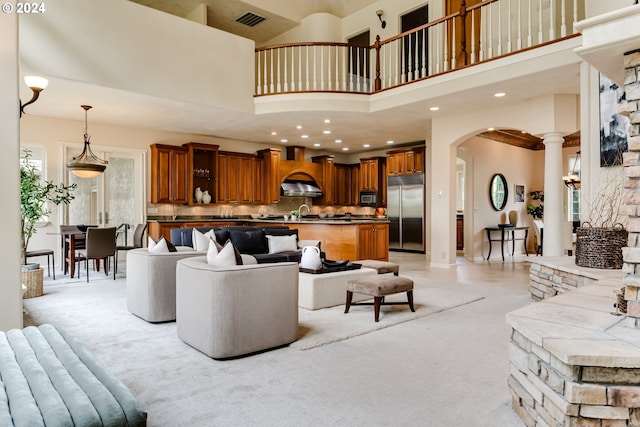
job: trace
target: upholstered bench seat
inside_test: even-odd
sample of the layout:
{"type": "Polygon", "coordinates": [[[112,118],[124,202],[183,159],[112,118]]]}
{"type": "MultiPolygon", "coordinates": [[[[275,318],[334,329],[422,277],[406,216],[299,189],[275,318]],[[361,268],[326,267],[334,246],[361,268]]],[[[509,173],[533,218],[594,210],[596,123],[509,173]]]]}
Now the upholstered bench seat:
{"type": "Polygon", "coordinates": [[[360,264],[364,268],[368,268],[376,270],[377,274],[383,274],[392,273],[397,276],[399,272],[399,265],[395,263],[386,261],[372,260],[366,259],[368,260],[359,260],[353,262],[360,264]]]}
{"type": "Polygon", "coordinates": [[[70,334],[45,323],[38,327],[31,326],[21,330],[15,329],[0,333],[0,426],[146,426],[147,413],[141,408],[128,388],[107,370],[85,347],[70,334]]]}
{"type": "Polygon", "coordinates": [[[366,277],[356,278],[348,281],[346,287],[347,291],[345,309],[345,314],[349,312],[351,305],[374,305],[374,314],[375,322],[379,321],[380,305],[389,305],[408,304],[412,312],[415,311],[413,303],[413,281],[405,277],[394,276],[390,275],[376,275],[366,277]],[[384,297],[393,294],[402,292],[407,292],[407,302],[384,302],[384,297]],[[374,303],[352,303],[353,293],[369,295],[374,297],[374,303]]]}

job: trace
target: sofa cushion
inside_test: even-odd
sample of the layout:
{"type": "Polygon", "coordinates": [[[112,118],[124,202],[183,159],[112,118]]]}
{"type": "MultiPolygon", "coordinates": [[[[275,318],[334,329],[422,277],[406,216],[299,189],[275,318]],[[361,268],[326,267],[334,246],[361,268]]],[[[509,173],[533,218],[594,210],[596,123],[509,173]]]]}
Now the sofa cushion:
{"type": "Polygon", "coordinates": [[[176,252],[177,250],[175,246],[170,242],[163,237],[159,240],[157,242],[149,236],[148,241],[148,251],[151,253],[161,253],[176,252]]]}
{"type": "Polygon", "coordinates": [[[298,230],[296,229],[289,229],[285,227],[281,228],[277,227],[266,227],[264,228],[263,228],[265,235],[280,236],[284,236],[295,235],[296,237],[296,241],[298,238],[298,230]]]}
{"type": "Polygon", "coordinates": [[[268,253],[271,254],[290,251],[294,251],[298,249],[295,235],[282,236],[266,235],[268,246],[268,253]]]}
{"type": "Polygon", "coordinates": [[[229,232],[231,241],[236,248],[241,253],[253,254],[260,253],[264,253],[268,252],[265,242],[264,232],[262,229],[238,230],[231,229],[229,232]]]}

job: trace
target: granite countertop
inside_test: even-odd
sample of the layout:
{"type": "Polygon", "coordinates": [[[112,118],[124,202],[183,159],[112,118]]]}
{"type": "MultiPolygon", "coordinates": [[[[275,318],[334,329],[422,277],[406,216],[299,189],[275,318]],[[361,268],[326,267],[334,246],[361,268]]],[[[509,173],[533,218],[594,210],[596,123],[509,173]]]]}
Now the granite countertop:
{"type": "Polygon", "coordinates": [[[320,218],[315,215],[309,215],[295,221],[285,221],[283,216],[271,215],[265,218],[254,219],[249,216],[240,215],[232,217],[208,216],[178,216],[174,219],[170,216],[149,216],[147,220],[151,222],[172,223],[195,222],[223,222],[236,221],[250,223],[260,223],[271,222],[281,224],[302,224],[306,223],[344,225],[349,224],[384,223],[389,222],[387,217],[364,216],[357,216],[353,215],[349,218],[341,216],[330,218],[320,218]]]}

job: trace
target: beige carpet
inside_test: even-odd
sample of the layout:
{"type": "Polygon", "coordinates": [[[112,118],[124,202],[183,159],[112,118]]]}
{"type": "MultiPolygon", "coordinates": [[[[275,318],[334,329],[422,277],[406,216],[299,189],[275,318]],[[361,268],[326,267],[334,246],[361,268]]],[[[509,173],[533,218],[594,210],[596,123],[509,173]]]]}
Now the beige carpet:
{"type": "MultiPolygon", "coordinates": [[[[299,308],[299,331],[298,340],[289,346],[301,350],[307,350],[372,332],[381,329],[471,303],[483,298],[458,291],[420,286],[420,281],[425,279],[411,278],[415,281],[414,298],[414,304],[415,312],[411,312],[408,305],[391,305],[381,307],[379,322],[374,321],[373,306],[351,306],[349,313],[344,314],[344,305],[312,311],[299,308]]],[[[395,301],[402,302],[406,301],[406,292],[386,297],[386,301],[395,301]]]]}

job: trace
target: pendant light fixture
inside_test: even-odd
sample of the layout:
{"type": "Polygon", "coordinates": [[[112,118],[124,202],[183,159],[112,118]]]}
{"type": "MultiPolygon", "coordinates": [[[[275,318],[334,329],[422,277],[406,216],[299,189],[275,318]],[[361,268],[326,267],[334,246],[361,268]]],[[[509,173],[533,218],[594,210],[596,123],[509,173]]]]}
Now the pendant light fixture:
{"type": "Polygon", "coordinates": [[[581,182],[579,173],[580,169],[579,165],[580,161],[580,151],[578,151],[575,160],[574,158],[574,163],[570,175],[562,177],[566,186],[575,189],[581,188],[581,182]],[[578,166],[578,168],[575,167],[578,166]]]}
{"type": "Polygon", "coordinates": [[[85,104],[80,106],[85,110],[85,122],[84,145],[82,153],[68,162],[66,166],[72,173],[81,178],[93,178],[104,172],[108,163],[108,162],[97,157],[93,152],[90,146],[90,139],[88,132],[87,111],[93,107],[85,104]]]}

